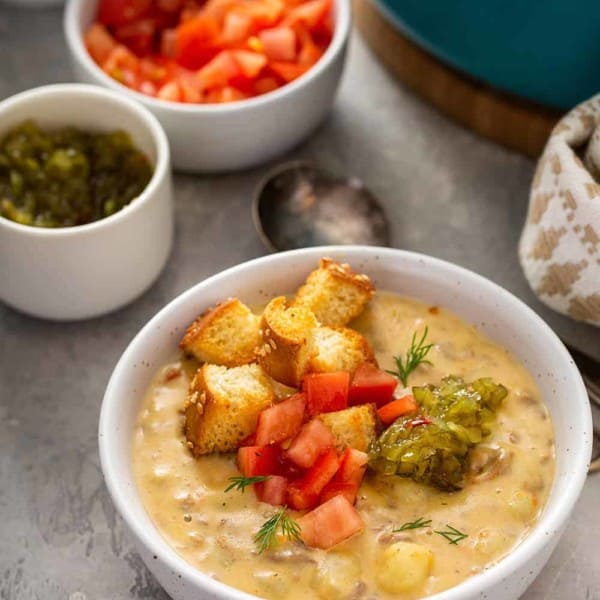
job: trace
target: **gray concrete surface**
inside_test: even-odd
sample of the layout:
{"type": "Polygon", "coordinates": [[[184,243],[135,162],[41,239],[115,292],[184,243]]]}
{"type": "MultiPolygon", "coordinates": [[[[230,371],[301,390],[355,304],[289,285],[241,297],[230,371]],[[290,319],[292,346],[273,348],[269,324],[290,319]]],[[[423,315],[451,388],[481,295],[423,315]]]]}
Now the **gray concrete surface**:
{"type": "MultiPolygon", "coordinates": [[[[5,600],[166,599],[164,593],[136,555],[103,485],[97,453],[96,431],[101,398],[111,370],[130,339],[159,308],[190,285],[226,267],[264,253],[249,218],[251,192],[266,167],[235,175],[202,177],[176,176],[177,236],[174,251],[163,275],[146,294],[128,307],[112,315],[82,323],[60,324],[31,319],[0,305],[0,599],[5,600]]],[[[392,221],[393,245],[443,257],[480,272],[516,293],[548,319],[556,330],[571,343],[600,358],[600,334],[592,328],[576,325],[547,311],[536,302],[521,275],[516,258],[516,244],[526,208],[527,193],[533,169],[532,162],[482,140],[446,120],[393,81],[376,62],[358,38],[354,38],[339,99],[329,119],[308,142],[289,156],[315,159],[328,168],[361,176],[381,199],[392,221]]],[[[71,80],[59,9],[23,11],[0,4],[0,98],[41,84],[71,80]]],[[[546,569],[523,597],[527,600],[600,600],[600,555],[595,548],[600,536],[600,475],[589,480],[568,529],[546,569]]]]}

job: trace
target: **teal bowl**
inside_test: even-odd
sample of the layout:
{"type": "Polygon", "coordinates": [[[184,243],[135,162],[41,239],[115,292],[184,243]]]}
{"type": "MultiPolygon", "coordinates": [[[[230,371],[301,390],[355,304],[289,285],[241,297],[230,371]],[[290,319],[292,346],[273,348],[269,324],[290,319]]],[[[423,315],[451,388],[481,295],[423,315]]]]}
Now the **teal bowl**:
{"type": "Polygon", "coordinates": [[[399,30],[436,57],[457,69],[493,87],[553,108],[567,109],[592,96],[600,91],[600,2],[596,0],[524,0],[455,0],[437,1],[409,0],[375,0],[384,15],[399,30]]]}

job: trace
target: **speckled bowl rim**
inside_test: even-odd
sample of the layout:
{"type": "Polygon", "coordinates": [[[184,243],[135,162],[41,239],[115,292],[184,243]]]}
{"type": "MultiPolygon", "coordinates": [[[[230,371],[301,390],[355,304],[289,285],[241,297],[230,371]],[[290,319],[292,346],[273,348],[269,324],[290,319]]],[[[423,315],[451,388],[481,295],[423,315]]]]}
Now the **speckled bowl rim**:
{"type": "Polygon", "coordinates": [[[202,297],[225,280],[236,278],[259,265],[268,265],[273,269],[290,269],[298,257],[304,260],[311,257],[315,263],[323,256],[341,255],[349,263],[358,263],[362,260],[400,259],[425,271],[431,269],[437,277],[448,277],[470,285],[470,289],[493,294],[511,315],[518,312],[531,321],[531,328],[545,340],[546,346],[559,355],[564,366],[564,374],[573,386],[569,402],[571,412],[576,411],[578,427],[571,429],[568,449],[570,482],[553,500],[549,499],[539,520],[530,532],[515,549],[493,566],[453,587],[428,597],[432,600],[458,600],[475,595],[486,598],[488,592],[499,591],[501,584],[531,560],[540,555],[548,544],[556,542],[582,490],[586,477],[592,449],[592,416],[586,389],[574,361],[559,338],[534,311],[508,291],[484,277],[455,264],[422,254],[402,250],[364,246],[329,246],[308,248],[273,254],[245,262],[214,275],[197,284],[181,294],[156,314],[133,339],[118,362],[110,379],[102,404],[99,426],[99,445],[101,464],[107,486],[117,509],[139,542],[151,554],[198,591],[205,591],[223,599],[254,600],[258,597],[236,589],[213,579],[188,563],[173,550],[164,539],[152,539],[125,498],[114,470],[124,460],[132,461],[130,456],[124,457],[116,453],[111,438],[117,432],[111,428],[111,422],[121,409],[123,400],[119,390],[137,353],[157,335],[164,335],[160,330],[161,322],[193,301],[202,306],[202,297]]]}
{"type": "Polygon", "coordinates": [[[105,73],[94,61],[89,54],[83,42],[83,37],[79,29],[79,15],[84,3],[91,0],[67,0],[64,13],[63,24],[67,45],[72,55],[82,67],[103,85],[151,108],[176,114],[202,115],[219,114],[229,114],[265,104],[277,102],[290,95],[329,68],[334,59],[342,52],[349,37],[352,23],[350,0],[335,0],[335,24],[333,37],[323,56],[305,73],[293,81],[273,91],[251,98],[233,102],[220,104],[180,103],[161,100],[138,92],[118,82],[105,73]]]}

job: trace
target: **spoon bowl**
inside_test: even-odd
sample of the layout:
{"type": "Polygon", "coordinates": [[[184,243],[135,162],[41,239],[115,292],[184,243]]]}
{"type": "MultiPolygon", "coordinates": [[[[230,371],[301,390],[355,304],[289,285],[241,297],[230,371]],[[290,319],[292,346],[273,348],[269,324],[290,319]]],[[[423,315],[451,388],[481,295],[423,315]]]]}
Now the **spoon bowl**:
{"type": "Polygon", "coordinates": [[[253,209],[253,219],[258,233],[266,247],[272,251],[279,251],[326,245],[357,245],[386,246],[390,244],[388,222],[385,214],[374,195],[356,178],[345,179],[337,178],[304,161],[295,161],[275,167],[260,183],[254,196],[253,209]]]}

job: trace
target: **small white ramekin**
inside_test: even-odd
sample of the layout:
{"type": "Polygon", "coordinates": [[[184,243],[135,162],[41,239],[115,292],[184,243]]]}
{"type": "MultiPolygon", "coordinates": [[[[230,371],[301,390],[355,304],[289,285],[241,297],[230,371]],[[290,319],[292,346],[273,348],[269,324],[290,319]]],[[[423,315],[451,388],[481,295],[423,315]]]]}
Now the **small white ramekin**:
{"type": "Polygon", "coordinates": [[[136,147],[147,155],[154,166],[154,174],[142,194],[121,210],[111,216],[85,225],[61,228],[43,228],[21,225],[0,216],[0,300],[21,311],[34,316],[57,320],[75,320],[101,315],[124,305],[140,295],[157,277],[166,263],[172,243],[173,231],[173,213],[169,147],[166,136],[156,118],[142,106],[114,92],[94,86],[75,84],[58,84],[33,89],[8,98],[0,103],[0,137],[11,128],[27,119],[33,119],[43,128],[73,126],[87,131],[102,132],[123,129],[129,133],[136,147]]]}
{"type": "Polygon", "coordinates": [[[251,99],[223,104],[187,104],[162,101],[131,90],[110,77],[93,61],[83,42],[83,34],[95,17],[98,0],[68,0],[64,16],[64,28],[76,78],[80,81],[108,87],[142,103],[158,118],[167,133],[171,146],[174,167],[179,170],[194,172],[233,171],[261,164],[286,152],[298,144],[313,131],[326,115],[332,105],[343,69],[347,43],[351,27],[350,0],[335,0],[335,29],[332,42],[321,59],[303,76],[277,90],[251,99]]]}
{"type": "Polygon", "coordinates": [[[177,343],[189,323],[203,310],[226,297],[235,295],[250,304],[264,303],[265,298],[293,292],[324,255],[349,263],[356,269],[370,275],[377,288],[415,297],[427,303],[440,305],[451,310],[507,349],[524,365],[536,381],[554,424],[556,441],[556,473],[549,499],[538,521],[526,537],[508,556],[489,568],[452,588],[432,596],[430,600],[516,600],[541,570],[559,540],[585,481],[592,445],[591,411],[586,391],[576,366],[558,337],[529,307],[505,290],[479,275],[447,262],[423,255],[399,250],[371,247],[332,246],[303,249],[271,255],[238,265],[201,282],[176,298],[156,315],[136,336],[120,359],[109,382],[102,405],[99,429],[99,447],[103,473],[112,499],[130,531],[144,561],[174,600],[216,599],[223,600],[257,600],[254,596],[234,589],[197,570],[180,557],[161,535],[145,510],[136,487],[132,467],[132,445],[135,429],[145,392],[156,370],[172,358],[177,351],[177,343]]]}

